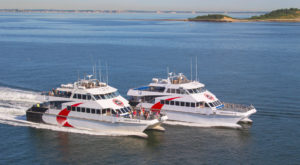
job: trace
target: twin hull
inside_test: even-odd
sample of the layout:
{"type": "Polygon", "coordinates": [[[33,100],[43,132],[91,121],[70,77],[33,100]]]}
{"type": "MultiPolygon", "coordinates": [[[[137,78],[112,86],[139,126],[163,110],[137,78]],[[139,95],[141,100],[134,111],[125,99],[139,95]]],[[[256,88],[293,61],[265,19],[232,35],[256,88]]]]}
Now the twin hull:
{"type": "MultiPolygon", "coordinates": [[[[119,117],[108,116],[104,116],[92,114],[90,115],[97,116],[96,118],[91,117],[91,119],[82,118],[75,116],[70,115],[68,116],[64,116],[58,115],[59,110],[42,110],[45,112],[35,110],[34,112],[32,108],[26,111],[27,120],[32,122],[43,123],[54,125],[70,127],[81,129],[91,130],[99,132],[107,132],[119,134],[118,133],[130,134],[134,135],[135,134],[139,134],[149,127],[150,127],[159,123],[158,119],[150,120],[146,120],[130,119],[119,117]]],[[[40,109],[42,108],[37,108],[40,109]]]]}

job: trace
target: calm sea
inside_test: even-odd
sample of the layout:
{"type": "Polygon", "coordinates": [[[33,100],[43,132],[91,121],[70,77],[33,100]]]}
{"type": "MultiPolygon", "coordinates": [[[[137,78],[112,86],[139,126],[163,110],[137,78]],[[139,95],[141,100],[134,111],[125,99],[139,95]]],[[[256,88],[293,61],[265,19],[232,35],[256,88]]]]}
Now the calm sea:
{"type": "Polygon", "coordinates": [[[267,22],[247,23],[216,23],[147,21],[142,19],[165,18],[186,18],[195,16],[186,14],[167,14],[163,15],[151,14],[50,14],[0,13],[0,160],[0,164],[143,164],[300,164],[300,29],[300,23],[271,23],[267,22]],[[23,123],[25,110],[34,102],[33,97],[38,91],[48,90],[61,84],[75,81],[79,75],[92,73],[92,66],[100,60],[102,64],[108,63],[109,84],[117,88],[124,97],[129,88],[149,83],[153,77],[165,77],[167,66],[172,71],[184,73],[190,77],[190,61],[197,56],[198,62],[198,76],[200,81],[206,84],[207,88],[218,96],[220,100],[233,103],[252,104],[257,108],[258,112],[250,118],[254,121],[252,125],[245,125],[241,129],[192,127],[188,126],[164,125],[166,132],[147,131],[148,139],[133,137],[124,137],[93,135],[82,132],[70,132],[54,128],[33,127],[23,123]]]}

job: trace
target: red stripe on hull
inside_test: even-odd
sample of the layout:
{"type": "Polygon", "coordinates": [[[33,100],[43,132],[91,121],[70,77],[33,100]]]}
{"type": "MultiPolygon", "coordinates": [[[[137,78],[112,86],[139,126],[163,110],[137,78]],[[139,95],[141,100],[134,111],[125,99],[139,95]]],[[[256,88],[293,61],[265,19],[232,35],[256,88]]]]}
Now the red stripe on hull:
{"type": "MultiPolygon", "coordinates": [[[[160,112],[160,111],[162,108],[164,104],[162,104],[159,102],[158,102],[152,106],[151,109],[152,112],[160,112]]],[[[175,98],[171,98],[165,99],[168,101],[170,101],[181,97],[173,97],[175,98]]]]}
{"type": "MultiPolygon", "coordinates": [[[[66,127],[74,127],[68,123],[67,120],[67,116],[69,115],[70,111],[69,109],[68,111],[66,107],[65,109],[64,109],[61,111],[59,113],[56,119],[59,124],[66,127]]],[[[76,107],[80,105],[81,104],[83,103],[78,103],[71,106],[72,107],[76,107]]]]}

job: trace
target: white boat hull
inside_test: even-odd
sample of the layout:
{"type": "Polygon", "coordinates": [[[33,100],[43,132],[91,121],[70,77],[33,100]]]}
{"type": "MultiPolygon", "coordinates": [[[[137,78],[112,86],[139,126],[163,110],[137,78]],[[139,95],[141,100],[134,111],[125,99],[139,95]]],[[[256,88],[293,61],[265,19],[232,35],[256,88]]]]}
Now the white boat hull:
{"type": "Polygon", "coordinates": [[[240,116],[234,116],[218,115],[212,114],[208,115],[196,113],[190,113],[174,111],[170,110],[166,110],[166,114],[167,114],[169,120],[179,121],[184,122],[192,123],[196,123],[200,125],[207,126],[236,126],[238,121],[239,121],[243,118],[240,116]]]}

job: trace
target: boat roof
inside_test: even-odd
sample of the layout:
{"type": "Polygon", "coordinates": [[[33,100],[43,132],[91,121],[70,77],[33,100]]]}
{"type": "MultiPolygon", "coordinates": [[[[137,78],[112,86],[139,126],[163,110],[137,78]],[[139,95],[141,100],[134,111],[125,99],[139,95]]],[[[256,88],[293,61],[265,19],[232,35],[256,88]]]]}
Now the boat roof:
{"type": "Polygon", "coordinates": [[[166,79],[153,78],[151,84],[150,82],[149,86],[160,87],[178,88],[191,89],[196,88],[200,88],[205,86],[205,85],[196,80],[194,81],[187,79],[187,77],[182,73],[176,74],[171,72],[171,73],[168,74],[168,78],[166,79]]]}

